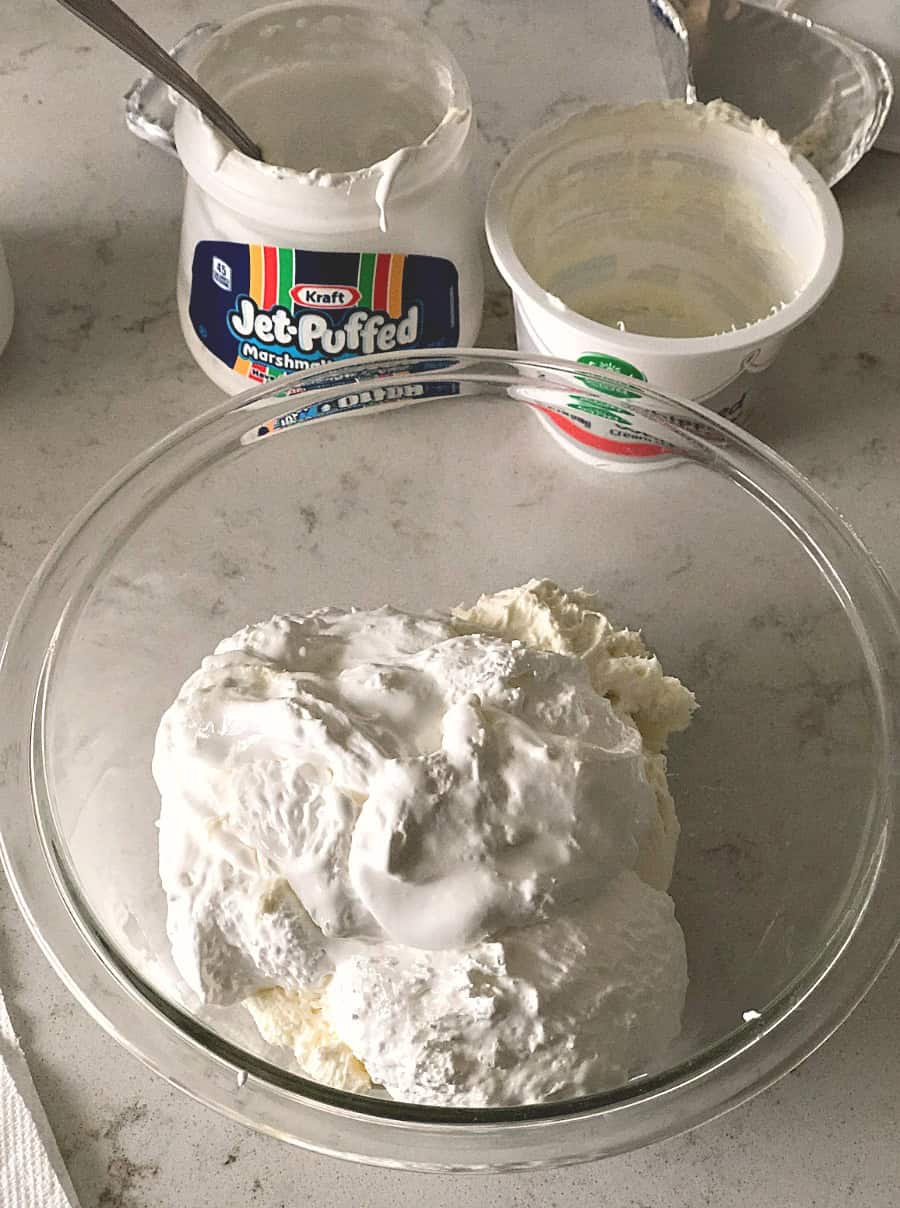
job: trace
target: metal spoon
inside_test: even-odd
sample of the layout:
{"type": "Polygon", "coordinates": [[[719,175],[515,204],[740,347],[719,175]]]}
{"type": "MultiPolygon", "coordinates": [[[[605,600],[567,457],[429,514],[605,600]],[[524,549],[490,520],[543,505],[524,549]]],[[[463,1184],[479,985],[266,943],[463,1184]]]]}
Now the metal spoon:
{"type": "Polygon", "coordinates": [[[258,160],[264,159],[260,149],[197,81],[112,0],[58,0],[62,6],[73,13],[146,68],[197,108],[208,121],[234,144],[236,148],[249,157],[258,160]]]}

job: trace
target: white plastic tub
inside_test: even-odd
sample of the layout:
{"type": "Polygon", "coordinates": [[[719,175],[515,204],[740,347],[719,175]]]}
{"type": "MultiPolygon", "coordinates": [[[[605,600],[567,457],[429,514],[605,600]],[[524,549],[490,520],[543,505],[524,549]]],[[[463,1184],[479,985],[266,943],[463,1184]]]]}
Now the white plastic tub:
{"type": "Polygon", "coordinates": [[[216,30],[196,30],[181,43],[187,66],[261,147],[266,163],[246,158],[211,128],[194,107],[178,100],[172,130],[141,110],[149,84],[139,86],[129,98],[129,125],[140,136],[177,153],[187,173],[177,289],[180,320],[187,344],[202,369],[231,394],[286,373],[366,354],[474,344],[482,314],[481,207],[472,169],[477,137],[468,83],[448,48],[411,18],[387,13],[373,0],[291,0],[250,13],[216,30]]]}
{"type": "MultiPolygon", "coordinates": [[[[533,133],[512,151],[494,181],[487,208],[487,235],[495,262],[513,292],[519,349],[563,357],[649,381],[659,389],[700,402],[738,423],[749,411],[749,376],[772,363],[788,332],[811,314],[832,286],[842,255],[842,225],[838,209],[824,181],[804,159],[792,155],[773,132],[728,106],[656,102],[629,107],[595,107],[533,133]]],[[[552,431],[580,455],[624,469],[660,462],[666,449],[629,429],[626,383],[606,408],[583,409],[583,426],[561,417],[543,416],[552,431]]]]}

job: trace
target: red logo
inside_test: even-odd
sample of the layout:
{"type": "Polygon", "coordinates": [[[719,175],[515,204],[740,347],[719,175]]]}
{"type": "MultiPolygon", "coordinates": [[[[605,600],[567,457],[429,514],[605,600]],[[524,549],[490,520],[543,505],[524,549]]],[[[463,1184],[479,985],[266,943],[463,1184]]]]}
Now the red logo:
{"type": "Polygon", "coordinates": [[[319,309],[342,309],[357,305],[362,295],[355,286],[343,285],[297,284],[290,289],[290,296],[297,305],[319,309]]]}

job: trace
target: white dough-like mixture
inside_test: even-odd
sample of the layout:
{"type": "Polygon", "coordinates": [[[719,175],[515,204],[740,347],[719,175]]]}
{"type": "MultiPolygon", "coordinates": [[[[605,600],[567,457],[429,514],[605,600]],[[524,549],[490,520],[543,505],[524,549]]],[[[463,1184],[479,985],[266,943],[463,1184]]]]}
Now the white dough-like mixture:
{"type": "Polygon", "coordinates": [[[289,1048],[307,1076],[352,1092],[379,1086],[396,1099],[422,1104],[470,1107],[513,1105],[581,1095],[619,1084],[660,1057],[678,1033],[687,982],[684,942],[668,890],[679,828],[666,780],[665,740],[687,726],[696,703],[691,692],[664,672],[637,632],[615,629],[591,595],[536,580],[444,615],[413,616],[389,607],[368,611],[321,610],[250,625],[222,642],[185,684],[159,726],[152,769],[161,794],[159,853],[173,958],[185,982],[208,1004],[246,1003],[265,1041],[289,1048]]]}

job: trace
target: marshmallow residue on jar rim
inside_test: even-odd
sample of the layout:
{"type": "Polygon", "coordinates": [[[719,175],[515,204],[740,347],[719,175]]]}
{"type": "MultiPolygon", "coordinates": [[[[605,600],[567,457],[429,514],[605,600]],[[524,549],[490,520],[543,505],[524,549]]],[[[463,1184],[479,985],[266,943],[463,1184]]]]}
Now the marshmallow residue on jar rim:
{"type": "Polygon", "coordinates": [[[595,106],[525,139],[499,171],[489,211],[489,234],[499,266],[515,292],[523,282],[511,279],[517,261],[549,309],[636,336],[693,339],[740,331],[778,315],[801,296],[821,267],[828,251],[821,208],[807,177],[814,170],[800,163],[774,130],[721,100],[707,104],[672,101],[626,106],[595,106]]]}
{"type": "Polygon", "coordinates": [[[212,37],[197,68],[197,76],[262,149],[264,163],[242,155],[195,111],[189,116],[202,130],[203,155],[209,166],[242,192],[265,190],[267,181],[291,182],[301,190],[309,185],[348,198],[371,197],[382,232],[388,231],[390,197],[413,181],[415,168],[429,156],[452,155],[473,121],[467,84],[446,50],[424,30],[395,18],[387,21],[368,0],[351,0],[345,3],[309,3],[272,9],[270,22],[260,27],[255,12],[212,37]]]}
{"type": "Polygon", "coordinates": [[[290,1049],[305,1074],[346,1091],[382,1088],[398,1100],[448,1106],[499,1106],[576,1096],[619,1084],[659,1060],[678,1033],[687,980],[684,942],[668,893],[679,827],[666,780],[666,737],[689,724],[694,696],[662,669],[636,632],[616,629],[584,592],[565,593],[547,581],[533,581],[448,615],[326,609],[249,626],[221,643],[187,682],[160,724],[152,769],[161,793],[160,874],[168,900],[167,928],[176,966],[190,989],[209,1005],[245,1002],[266,1041],[290,1049]]]}

